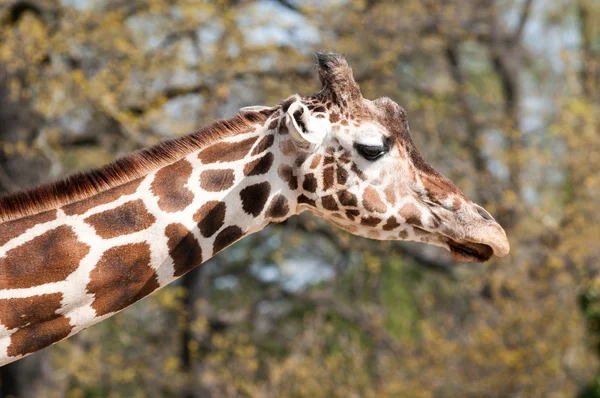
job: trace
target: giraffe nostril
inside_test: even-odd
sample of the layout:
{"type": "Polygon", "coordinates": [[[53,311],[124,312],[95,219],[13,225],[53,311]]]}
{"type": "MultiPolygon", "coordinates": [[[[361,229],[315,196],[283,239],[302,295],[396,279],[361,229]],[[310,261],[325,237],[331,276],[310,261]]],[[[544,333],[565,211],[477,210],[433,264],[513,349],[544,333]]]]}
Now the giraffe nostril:
{"type": "Polygon", "coordinates": [[[479,215],[486,220],[495,222],[495,220],[485,209],[480,206],[476,205],[476,209],[479,215]]]}

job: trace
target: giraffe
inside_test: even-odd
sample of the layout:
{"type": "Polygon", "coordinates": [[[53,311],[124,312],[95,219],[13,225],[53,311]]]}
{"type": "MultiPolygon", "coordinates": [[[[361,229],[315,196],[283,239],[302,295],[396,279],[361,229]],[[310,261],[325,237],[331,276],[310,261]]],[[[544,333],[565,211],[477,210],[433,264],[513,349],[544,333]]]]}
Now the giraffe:
{"type": "Polygon", "coordinates": [[[118,312],[188,272],[228,246],[274,222],[280,222],[305,210],[351,233],[372,239],[417,241],[444,247],[459,261],[482,261],[509,253],[509,244],[503,228],[482,208],[466,197],[455,185],[424,162],[411,139],[405,111],[389,98],[365,100],[343,55],[319,52],[315,58],[322,89],[309,97],[293,95],[277,105],[242,108],[239,115],[227,121],[219,121],[188,136],[168,141],[125,157],[105,167],[0,199],[0,365],[12,362],[70,336],[118,312]]]}

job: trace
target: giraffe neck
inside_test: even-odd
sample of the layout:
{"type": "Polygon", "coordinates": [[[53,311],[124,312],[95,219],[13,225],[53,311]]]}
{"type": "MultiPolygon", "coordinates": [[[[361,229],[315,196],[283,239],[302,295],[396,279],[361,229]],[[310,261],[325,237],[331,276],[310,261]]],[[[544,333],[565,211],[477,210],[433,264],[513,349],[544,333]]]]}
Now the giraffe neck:
{"type": "Polygon", "coordinates": [[[297,203],[292,187],[279,178],[282,167],[277,166],[286,160],[275,149],[280,138],[276,132],[280,114],[276,112],[263,126],[225,138],[211,145],[189,153],[178,160],[140,177],[82,200],[31,216],[0,224],[0,365],[13,361],[63,339],[112,315],[176,279],[243,237],[262,229],[271,222],[283,220],[296,212],[297,203]]]}

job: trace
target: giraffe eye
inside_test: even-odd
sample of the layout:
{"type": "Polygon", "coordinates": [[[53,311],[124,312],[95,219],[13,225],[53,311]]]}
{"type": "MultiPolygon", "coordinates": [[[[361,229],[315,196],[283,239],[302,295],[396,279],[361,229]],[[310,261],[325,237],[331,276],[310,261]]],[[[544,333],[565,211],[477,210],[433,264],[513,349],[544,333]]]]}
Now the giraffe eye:
{"type": "Polygon", "coordinates": [[[376,160],[381,157],[388,152],[388,148],[384,146],[375,146],[367,145],[355,144],[355,148],[359,153],[362,156],[366,159],[372,161],[376,160]]]}

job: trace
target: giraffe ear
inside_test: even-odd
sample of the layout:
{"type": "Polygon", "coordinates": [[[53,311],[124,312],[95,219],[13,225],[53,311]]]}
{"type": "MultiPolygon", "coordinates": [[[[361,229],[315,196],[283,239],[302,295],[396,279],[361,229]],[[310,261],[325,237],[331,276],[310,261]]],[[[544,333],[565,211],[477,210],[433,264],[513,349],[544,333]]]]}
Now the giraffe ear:
{"type": "Polygon", "coordinates": [[[329,94],[334,102],[341,107],[351,106],[363,99],[358,84],[355,82],[352,71],[346,60],[342,55],[334,53],[320,52],[315,55],[317,69],[322,86],[322,91],[329,94]]]}
{"type": "Polygon", "coordinates": [[[320,119],[315,117],[306,106],[302,103],[300,99],[297,99],[289,106],[286,112],[286,124],[291,137],[296,146],[301,150],[307,152],[313,152],[321,145],[325,137],[329,132],[331,128],[329,122],[325,119],[320,119]]]}
{"type": "Polygon", "coordinates": [[[243,115],[249,113],[259,112],[264,110],[271,109],[271,107],[267,106],[257,105],[259,106],[252,106],[242,107],[239,111],[239,113],[243,115]]]}

